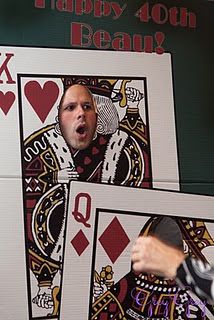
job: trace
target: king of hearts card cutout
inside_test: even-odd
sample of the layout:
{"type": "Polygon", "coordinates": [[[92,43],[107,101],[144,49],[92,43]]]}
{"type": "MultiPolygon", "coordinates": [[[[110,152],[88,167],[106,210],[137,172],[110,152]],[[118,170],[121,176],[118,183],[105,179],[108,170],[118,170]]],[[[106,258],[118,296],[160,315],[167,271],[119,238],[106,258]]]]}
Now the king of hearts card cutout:
{"type": "MultiPolygon", "coordinates": [[[[10,47],[1,47],[1,66],[0,70],[1,84],[0,96],[1,118],[1,134],[8,138],[2,142],[2,149],[11,146],[2,156],[1,177],[17,177],[17,187],[14,186],[18,201],[23,204],[23,209],[18,211],[19,225],[17,232],[24,233],[25,239],[19,246],[25,246],[26,260],[26,287],[22,290],[27,290],[29,319],[40,318],[60,318],[61,287],[64,256],[63,253],[64,231],[68,209],[69,190],[71,181],[76,179],[74,172],[78,172],[78,180],[83,181],[143,188],[158,188],[179,190],[179,183],[175,126],[171,61],[170,53],[162,55],[95,51],[10,47]],[[59,129],[58,108],[61,96],[66,88],[75,83],[84,84],[92,91],[98,107],[98,121],[96,134],[92,143],[86,151],[70,150],[63,138],[59,129]]],[[[14,215],[15,204],[7,201],[11,219],[18,219],[14,215]]],[[[2,194],[7,200],[7,196],[2,185],[2,194]]]]}

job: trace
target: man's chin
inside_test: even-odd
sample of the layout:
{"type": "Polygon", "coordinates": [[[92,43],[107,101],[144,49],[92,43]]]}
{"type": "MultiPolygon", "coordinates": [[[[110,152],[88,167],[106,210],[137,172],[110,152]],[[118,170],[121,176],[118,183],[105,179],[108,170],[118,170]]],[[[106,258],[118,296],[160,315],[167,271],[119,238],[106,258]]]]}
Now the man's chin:
{"type": "Polygon", "coordinates": [[[84,142],[79,142],[81,143],[70,144],[70,146],[72,149],[79,150],[84,150],[88,147],[90,143],[84,142]]]}

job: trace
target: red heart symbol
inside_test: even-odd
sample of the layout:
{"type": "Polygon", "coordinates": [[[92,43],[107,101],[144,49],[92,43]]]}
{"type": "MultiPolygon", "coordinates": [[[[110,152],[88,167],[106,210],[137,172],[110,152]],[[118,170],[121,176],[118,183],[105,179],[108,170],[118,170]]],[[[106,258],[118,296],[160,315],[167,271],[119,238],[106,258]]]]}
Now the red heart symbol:
{"type": "Polygon", "coordinates": [[[52,81],[48,81],[44,83],[43,89],[37,81],[29,81],[25,86],[24,91],[27,98],[36,113],[42,122],[44,122],[57,99],[59,94],[59,89],[56,83],[52,81]]]}
{"type": "Polygon", "coordinates": [[[81,166],[78,166],[77,168],[77,172],[81,174],[84,170],[81,166]]]}
{"type": "Polygon", "coordinates": [[[92,160],[87,156],[86,156],[84,160],[84,164],[86,165],[90,164],[92,160]]]}
{"type": "Polygon", "coordinates": [[[99,153],[99,150],[95,147],[93,147],[92,150],[92,154],[94,155],[99,153]]]}
{"type": "Polygon", "coordinates": [[[0,107],[3,111],[6,116],[8,112],[13,104],[15,100],[15,94],[13,92],[9,91],[5,93],[4,94],[1,90],[0,93],[0,107]]]}
{"type": "Polygon", "coordinates": [[[99,139],[99,143],[100,145],[104,145],[106,143],[106,139],[105,138],[101,136],[99,139]]]}

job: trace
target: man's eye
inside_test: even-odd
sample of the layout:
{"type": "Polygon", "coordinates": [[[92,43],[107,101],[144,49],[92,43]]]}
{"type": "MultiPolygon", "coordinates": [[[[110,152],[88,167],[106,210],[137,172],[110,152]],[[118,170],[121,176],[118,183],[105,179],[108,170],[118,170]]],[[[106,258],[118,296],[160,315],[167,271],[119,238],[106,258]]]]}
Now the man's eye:
{"type": "Polygon", "coordinates": [[[84,110],[87,110],[92,109],[92,105],[90,104],[86,104],[83,106],[84,110]]]}
{"type": "Polygon", "coordinates": [[[75,107],[74,105],[68,105],[65,109],[69,111],[73,111],[75,107]]]}

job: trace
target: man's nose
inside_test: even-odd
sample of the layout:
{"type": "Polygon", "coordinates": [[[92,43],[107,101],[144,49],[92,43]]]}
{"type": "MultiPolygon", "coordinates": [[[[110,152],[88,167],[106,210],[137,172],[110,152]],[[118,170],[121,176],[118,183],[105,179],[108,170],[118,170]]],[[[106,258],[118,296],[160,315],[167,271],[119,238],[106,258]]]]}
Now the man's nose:
{"type": "Polygon", "coordinates": [[[80,105],[78,105],[77,108],[77,117],[80,118],[84,118],[85,116],[85,112],[84,108],[80,105]]]}

